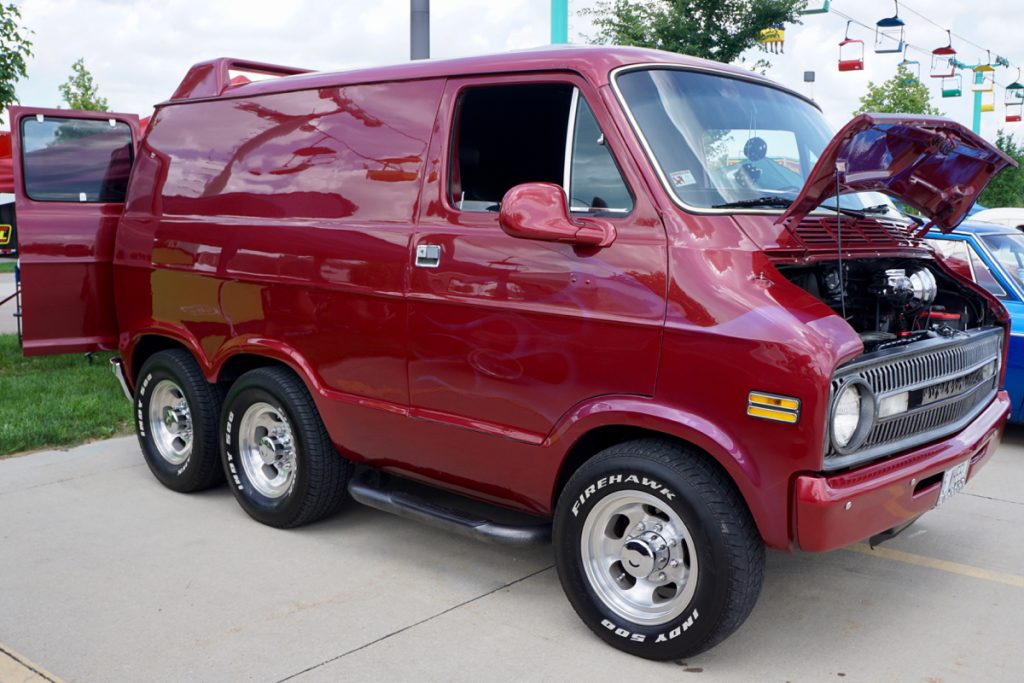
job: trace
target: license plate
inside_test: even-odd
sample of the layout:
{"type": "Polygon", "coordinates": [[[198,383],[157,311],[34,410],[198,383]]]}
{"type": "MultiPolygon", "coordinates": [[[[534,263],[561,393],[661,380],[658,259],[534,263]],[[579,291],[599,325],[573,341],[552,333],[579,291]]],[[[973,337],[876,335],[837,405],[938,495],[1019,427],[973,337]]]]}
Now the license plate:
{"type": "Polygon", "coordinates": [[[946,471],[943,477],[942,485],[936,507],[943,504],[946,500],[963,489],[966,484],[969,465],[971,461],[965,461],[946,471]]]}

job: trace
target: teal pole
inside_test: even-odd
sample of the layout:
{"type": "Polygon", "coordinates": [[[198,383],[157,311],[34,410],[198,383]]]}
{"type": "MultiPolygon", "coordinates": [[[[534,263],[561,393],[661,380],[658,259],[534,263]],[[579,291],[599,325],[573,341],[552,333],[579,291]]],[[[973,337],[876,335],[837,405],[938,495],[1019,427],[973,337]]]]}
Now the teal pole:
{"type": "MultiPolygon", "coordinates": [[[[972,128],[973,132],[980,135],[981,130],[981,110],[982,92],[974,92],[974,103],[972,128]]],[[[974,72],[974,84],[980,84],[983,82],[984,75],[980,72],[974,72]]]]}
{"type": "Polygon", "coordinates": [[[551,0],[551,44],[563,44],[568,43],[568,0],[551,0]]]}

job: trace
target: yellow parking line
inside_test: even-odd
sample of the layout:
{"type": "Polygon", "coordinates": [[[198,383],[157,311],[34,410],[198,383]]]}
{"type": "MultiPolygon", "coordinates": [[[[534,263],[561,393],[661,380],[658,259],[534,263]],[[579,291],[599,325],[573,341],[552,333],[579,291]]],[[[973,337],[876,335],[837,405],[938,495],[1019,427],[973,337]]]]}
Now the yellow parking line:
{"type": "Polygon", "coordinates": [[[930,568],[1012,586],[1024,588],[1024,576],[1001,573],[972,566],[910,553],[889,548],[879,547],[872,549],[867,544],[858,544],[845,548],[846,550],[882,558],[930,568]]]}
{"type": "Polygon", "coordinates": [[[61,680],[6,646],[0,643],[0,680],[4,683],[61,683],[61,680]]]}

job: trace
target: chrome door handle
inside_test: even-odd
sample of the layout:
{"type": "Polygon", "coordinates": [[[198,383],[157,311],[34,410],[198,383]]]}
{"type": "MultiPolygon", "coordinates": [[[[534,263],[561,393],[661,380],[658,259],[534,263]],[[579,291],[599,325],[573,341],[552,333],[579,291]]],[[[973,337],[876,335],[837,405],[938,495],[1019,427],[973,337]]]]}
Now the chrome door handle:
{"type": "Polygon", "coordinates": [[[440,245],[428,244],[421,244],[416,246],[416,256],[415,263],[416,267],[435,268],[439,266],[441,254],[441,249],[440,245]]]}

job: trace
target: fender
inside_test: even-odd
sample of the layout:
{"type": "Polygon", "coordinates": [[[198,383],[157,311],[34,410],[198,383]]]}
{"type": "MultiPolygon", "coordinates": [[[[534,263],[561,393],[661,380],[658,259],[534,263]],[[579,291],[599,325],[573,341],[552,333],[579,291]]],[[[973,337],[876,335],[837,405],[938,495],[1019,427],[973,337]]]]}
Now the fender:
{"type": "MultiPolygon", "coordinates": [[[[134,356],[140,342],[146,337],[156,337],[168,339],[182,345],[193,355],[207,379],[211,381],[211,366],[197,339],[187,328],[157,321],[150,321],[150,326],[136,329],[128,335],[122,334],[122,339],[127,336],[127,341],[122,341],[119,345],[121,355],[126,367],[130,369],[134,367],[134,356]]],[[[130,387],[134,390],[135,377],[133,372],[127,372],[125,378],[130,387]]]]}
{"type": "Polygon", "coordinates": [[[225,366],[231,358],[244,354],[265,357],[285,364],[299,376],[306,385],[313,397],[326,397],[327,393],[306,358],[292,346],[279,340],[257,335],[235,337],[221,345],[211,362],[210,381],[215,382],[219,380],[225,366]]]}
{"type": "Polygon", "coordinates": [[[280,341],[256,335],[235,337],[221,346],[212,358],[204,352],[197,338],[185,327],[154,321],[149,327],[141,329],[132,334],[130,339],[122,348],[121,352],[126,364],[131,365],[136,348],[142,339],[148,337],[160,337],[169,339],[182,345],[192,354],[209,383],[218,382],[225,366],[230,359],[242,354],[260,356],[280,362],[291,368],[303,381],[314,397],[327,395],[308,362],[298,351],[289,345],[280,341]]]}
{"type": "MultiPolygon", "coordinates": [[[[682,409],[658,403],[653,399],[632,395],[608,395],[594,398],[575,407],[560,420],[542,445],[559,456],[558,472],[560,476],[572,447],[587,433],[600,427],[615,426],[633,427],[669,435],[702,449],[720,464],[736,485],[747,504],[763,538],[772,547],[787,549],[790,545],[788,503],[788,481],[767,482],[755,459],[719,425],[701,416],[682,409]]],[[[555,500],[557,477],[552,481],[551,500],[555,500]]]]}

